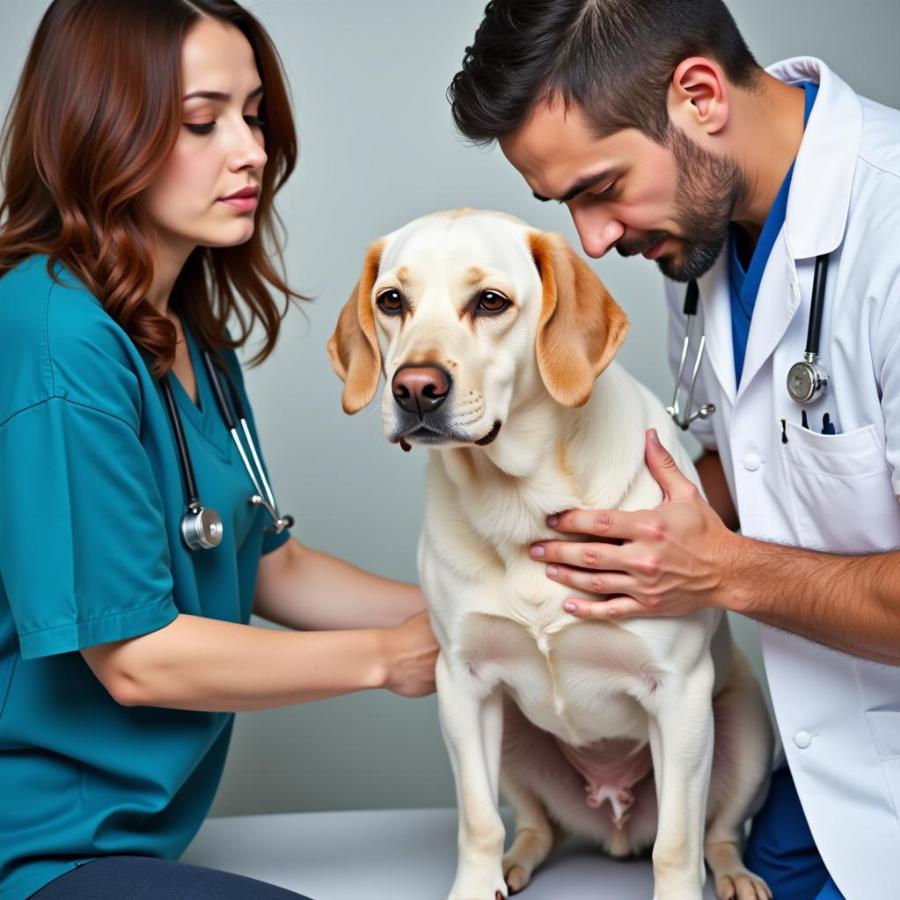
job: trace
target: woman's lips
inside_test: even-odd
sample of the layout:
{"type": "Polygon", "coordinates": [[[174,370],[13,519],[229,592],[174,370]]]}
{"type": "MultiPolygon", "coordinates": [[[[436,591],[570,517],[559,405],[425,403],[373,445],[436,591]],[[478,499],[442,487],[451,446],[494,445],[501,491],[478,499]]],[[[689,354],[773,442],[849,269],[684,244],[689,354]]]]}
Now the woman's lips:
{"type": "Polygon", "coordinates": [[[238,211],[247,212],[255,210],[258,204],[258,197],[254,196],[236,197],[220,200],[226,205],[238,211]]]}
{"type": "Polygon", "coordinates": [[[219,201],[240,212],[247,212],[255,210],[259,201],[258,189],[247,189],[223,198],[219,201]]]}

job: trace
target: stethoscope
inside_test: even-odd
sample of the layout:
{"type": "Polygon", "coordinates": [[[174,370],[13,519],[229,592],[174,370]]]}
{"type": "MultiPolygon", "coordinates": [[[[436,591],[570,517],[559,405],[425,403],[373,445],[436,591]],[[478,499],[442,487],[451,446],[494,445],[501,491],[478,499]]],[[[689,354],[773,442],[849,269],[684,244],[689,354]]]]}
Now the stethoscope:
{"type": "MultiPolygon", "coordinates": [[[[237,448],[244,466],[254,487],[254,493],[248,500],[250,504],[261,506],[267,511],[273,523],[264,530],[277,534],[294,525],[293,516],[280,514],[260,460],[247,423],[245,411],[238,392],[230,374],[225,369],[226,381],[237,421],[222,389],[219,373],[220,369],[209,350],[204,348],[202,356],[221,416],[237,448]],[[236,429],[239,422],[253,461],[253,468],[236,429]]],[[[180,530],[185,544],[190,551],[216,548],[222,541],[224,530],[221,518],[214,509],[203,506],[200,500],[189,450],[169,379],[171,375],[167,374],[160,380],[163,396],[174,434],[184,488],[186,510],[181,521],[180,530]]]]}
{"type": "MultiPolygon", "coordinates": [[[[803,359],[791,366],[787,376],[787,391],[792,400],[801,404],[807,404],[821,395],[826,389],[829,379],[827,371],[821,364],[818,357],[827,274],[830,254],[817,256],[815,267],[806,348],[803,359]]],[[[682,412],[679,400],[683,392],[681,387],[692,341],[699,297],[699,289],[696,281],[692,280],[687,287],[683,310],[686,322],[679,367],[676,379],[672,402],[666,409],[677,426],[685,431],[696,419],[706,419],[715,412],[715,404],[704,404],[692,413],[691,409],[696,382],[705,350],[706,338],[704,330],[701,325],[699,343],[687,389],[685,412],[682,412]]]]}

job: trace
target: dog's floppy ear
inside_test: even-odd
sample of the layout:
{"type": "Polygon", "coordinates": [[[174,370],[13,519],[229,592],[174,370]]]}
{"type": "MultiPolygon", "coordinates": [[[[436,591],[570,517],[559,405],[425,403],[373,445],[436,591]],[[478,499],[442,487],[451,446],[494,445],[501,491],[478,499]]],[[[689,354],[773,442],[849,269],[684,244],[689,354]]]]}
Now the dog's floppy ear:
{"type": "Polygon", "coordinates": [[[529,236],[532,255],[541,276],[543,291],[543,302],[536,342],[536,356],[540,373],[547,390],[556,401],[568,407],[583,406],[590,397],[595,379],[608,365],[625,338],[628,327],[627,315],[614,300],[588,264],[578,256],[559,234],[532,232],[529,236]]]}
{"type": "Polygon", "coordinates": [[[377,389],[381,368],[381,355],[376,336],[374,318],[370,302],[370,295],[378,273],[384,242],[379,241],[372,244],[367,251],[360,279],[342,310],[335,330],[328,342],[327,348],[333,369],[344,382],[342,397],[342,409],[349,414],[354,414],[366,406],[373,398],[377,389]]]}

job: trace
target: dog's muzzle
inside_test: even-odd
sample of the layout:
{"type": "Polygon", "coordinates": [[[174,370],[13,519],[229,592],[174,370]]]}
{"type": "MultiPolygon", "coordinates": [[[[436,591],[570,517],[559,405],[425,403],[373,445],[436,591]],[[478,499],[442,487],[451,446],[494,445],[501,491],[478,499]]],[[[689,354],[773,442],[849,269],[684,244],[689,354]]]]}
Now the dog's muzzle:
{"type": "Polygon", "coordinates": [[[396,413],[396,430],[391,440],[400,444],[403,449],[409,449],[409,439],[426,444],[440,444],[449,440],[478,444],[484,446],[492,442],[499,432],[501,423],[496,422],[490,432],[480,439],[461,433],[448,421],[446,408],[440,408],[451,392],[453,381],[449,373],[441,366],[430,364],[406,364],[397,369],[391,381],[391,391],[398,409],[396,413]]]}
{"type": "Polygon", "coordinates": [[[395,402],[404,412],[415,415],[424,420],[427,415],[437,410],[448,396],[452,386],[452,377],[442,368],[435,365],[423,365],[407,364],[399,368],[395,373],[392,380],[392,392],[395,402]]]}

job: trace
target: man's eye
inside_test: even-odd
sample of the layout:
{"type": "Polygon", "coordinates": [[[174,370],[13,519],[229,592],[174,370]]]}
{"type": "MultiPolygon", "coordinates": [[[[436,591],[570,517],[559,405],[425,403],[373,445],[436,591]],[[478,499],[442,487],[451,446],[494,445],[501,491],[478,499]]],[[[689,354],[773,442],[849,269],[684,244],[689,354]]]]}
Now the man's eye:
{"type": "Polygon", "coordinates": [[[608,199],[614,192],[617,182],[613,181],[600,191],[592,193],[591,196],[595,199],[608,199]]]}
{"type": "Polygon", "coordinates": [[[378,295],[376,300],[376,304],[386,315],[396,315],[401,313],[403,309],[403,298],[401,293],[394,289],[389,289],[378,295]]]}
{"type": "Polygon", "coordinates": [[[486,290],[488,291],[482,291],[478,297],[475,307],[476,314],[487,315],[497,315],[503,312],[512,304],[505,296],[495,291],[486,290]]]}

